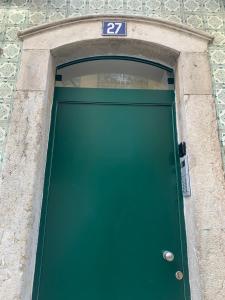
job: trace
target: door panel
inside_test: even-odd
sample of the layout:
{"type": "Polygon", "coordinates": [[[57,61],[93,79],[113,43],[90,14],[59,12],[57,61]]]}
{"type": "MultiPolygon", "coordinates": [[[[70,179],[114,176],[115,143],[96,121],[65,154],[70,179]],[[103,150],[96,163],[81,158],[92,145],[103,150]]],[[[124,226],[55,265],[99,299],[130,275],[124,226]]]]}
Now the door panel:
{"type": "Polygon", "coordinates": [[[184,260],[186,255],[182,251],[181,235],[185,242],[182,226],[183,219],[181,198],[179,194],[179,189],[173,102],[175,98],[171,92],[131,91],[123,91],[116,93],[112,90],[78,89],[60,89],[56,91],[48,159],[44,200],[34,287],[33,299],[75,300],[150,300],[177,300],[188,299],[188,289],[184,286],[189,280],[184,260]],[[171,250],[175,255],[175,260],[169,264],[162,257],[163,250],[171,250]],[[185,280],[179,281],[174,277],[177,270],[184,272],[185,280]]]}

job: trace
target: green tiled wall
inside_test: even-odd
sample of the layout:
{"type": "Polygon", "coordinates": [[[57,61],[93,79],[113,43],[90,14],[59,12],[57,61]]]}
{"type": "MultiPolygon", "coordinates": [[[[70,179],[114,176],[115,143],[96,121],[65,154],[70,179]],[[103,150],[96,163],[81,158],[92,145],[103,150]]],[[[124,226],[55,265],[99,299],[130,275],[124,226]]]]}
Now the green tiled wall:
{"type": "Polygon", "coordinates": [[[2,161],[4,150],[4,146],[7,136],[7,130],[10,119],[10,113],[13,103],[13,94],[19,62],[21,49],[21,44],[17,38],[17,31],[28,27],[69,17],[90,14],[104,14],[102,13],[128,14],[158,17],[173,21],[187,24],[196,28],[202,29],[212,33],[215,37],[214,43],[209,47],[209,53],[211,64],[213,81],[214,93],[216,97],[216,103],[218,120],[223,157],[225,158],[225,0],[0,0],[0,46],[3,50],[3,54],[0,58],[0,161],[2,161]]]}

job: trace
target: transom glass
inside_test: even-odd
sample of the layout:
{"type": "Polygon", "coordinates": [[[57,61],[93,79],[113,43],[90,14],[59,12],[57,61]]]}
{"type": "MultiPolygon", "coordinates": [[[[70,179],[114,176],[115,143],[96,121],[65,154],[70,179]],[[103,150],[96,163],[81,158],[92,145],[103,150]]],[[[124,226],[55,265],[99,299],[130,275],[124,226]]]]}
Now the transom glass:
{"type": "Polygon", "coordinates": [[[60,75],[61,81],[56,81],[56,86],[63,87],[97,88],[111,88],[142,89],[169,90],[174,89],[173,78],[173,72],[155,66],[135,61],[123,60],[105,59],[103,60],[87,61],[80,63],[71,65],[61,69],[57,70],[57,75],[60,75]]]}

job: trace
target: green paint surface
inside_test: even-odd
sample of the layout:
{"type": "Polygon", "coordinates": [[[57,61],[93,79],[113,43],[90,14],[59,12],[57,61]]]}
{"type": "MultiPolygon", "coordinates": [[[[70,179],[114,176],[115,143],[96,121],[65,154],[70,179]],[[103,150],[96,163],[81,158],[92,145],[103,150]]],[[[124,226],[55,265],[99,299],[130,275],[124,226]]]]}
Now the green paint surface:
{"type": "Polygon", "coordinates": [[[33,297],[40,300],[150,300],[178,300],[189,299],[185,247],[185,233],[183,229],[183,207],[180,192],[177,159],[177,149],[174,118],[174,93],[169,91],[111,90],[57,88],[55,94],[45,185],[33,297]],[[175,262],[169,263],[162,258],[163,250],[171,250],[175,255],[175,262]],[[177,270],[183,271],[186,279],[179,281],[174,277],[177,270]]]}

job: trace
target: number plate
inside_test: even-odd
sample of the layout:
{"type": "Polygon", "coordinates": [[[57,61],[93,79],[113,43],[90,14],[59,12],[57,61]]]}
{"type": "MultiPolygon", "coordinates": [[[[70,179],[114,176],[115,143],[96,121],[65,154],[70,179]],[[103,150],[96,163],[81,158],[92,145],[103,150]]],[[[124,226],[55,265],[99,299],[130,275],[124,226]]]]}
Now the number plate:
{"type": "Polygon", "coordinates": [[[126,21],[103,21],[102,24],[102,35],[107,36],[126,36],[127,34],[127,26],[126,21]]]}

